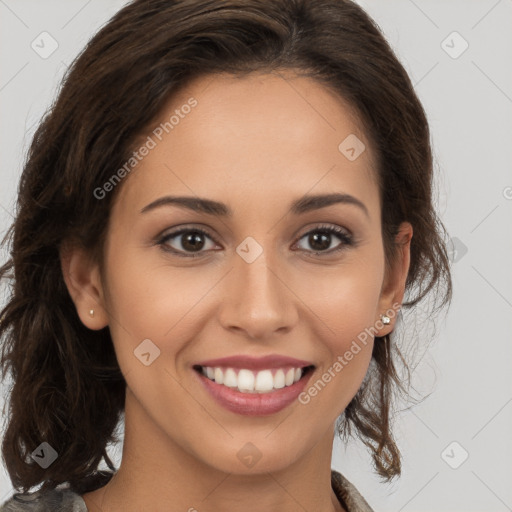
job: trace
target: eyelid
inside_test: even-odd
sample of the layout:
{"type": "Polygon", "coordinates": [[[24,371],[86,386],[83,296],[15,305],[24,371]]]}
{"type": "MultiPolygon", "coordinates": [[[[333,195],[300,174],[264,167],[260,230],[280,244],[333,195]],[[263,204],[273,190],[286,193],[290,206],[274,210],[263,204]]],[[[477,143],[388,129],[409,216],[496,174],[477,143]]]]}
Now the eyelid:
{"type": "Polygon", "coordinates": [[[311,256],[319,255],[322,257],[327,257],[340,252],[351,246],[354,247],[358,244],[353,234],[349,229],[338,225],[322,223],[323,224],[312,226],[306,229],[301,235],[297,237],[297,242],[294,243],[293,247],[296,247],[305,236],[313,232],[321,232],[323,231],[328,232],[329,235],[337,237],[341,243],[335,248],[323,251],[303,251],[306,255],[311,256]]]}
{"type": "Polygon", "coordinates": [[[299,239],[313,231],[319,231],[323,230],[334,231],[341,233],[339,234],[344,234],[348,237],[353,237],[353,233],[347,228],[336,224],[324,223],[315,223],[308,225],[300,235],[298,235],[298,239],[299,239]]]}
{"type": "Polygon", "coordinates": [[[207,236],[217,245],[220,245],[215,236],[211,234],[209,229],[195,225],[182,225],[168,232],[164,232],[156,237],[155,241],[156,245],[160,245],[164,251],[178,256],[179,257],[191,258],[198,257],[208,254],[211,250],[205,251],[200,251],[195,253],[177,250],[172,248],[165,248],[165,243],[168,239],[172,239],[178,237],[183,234],[189,232],[197,232],[207,236]]]}
{"type": "MultiPolygon", "coordinates": [[[[347,246],[355,246],[356,242],[352,233],[349,229],[335,224],[320,223],[311,225],[302,232],[302,234],[298,235],[292,247],[296,247],[299,242],[307,235],[313,232],[321,231],[325,231],[339,239],[341,243],[333,249],[322,251],[314,251],[300,250],[309,255],[330,255],[335,254],[347,248],[347,246]]],[[[188,252],[165,247],[166,240],[178,237],[184,233],[191,232],[197,232],[207,236],[217,245],[221,245],[208,228],[202,227],[198,227],[198,225],[183,225],[174,229],[166,233],[164,232],[156,237],[156,244],[162,246],[162,250],[180,257],[190,258],[201,257],[210,253],[212,249],[204,251],[192,252],[188,252]]]]}
{"type": "Polygon", "coordinates": [[[173,237],[184,232],[193,231],[197,231],[205,234],[209,236],[213,240],[218,243],[215,236],[209,228],[204,226],[200,224],[184,224],[171,228],[167,228],[155,237],[155,239],[159,239],[173,237]]]}

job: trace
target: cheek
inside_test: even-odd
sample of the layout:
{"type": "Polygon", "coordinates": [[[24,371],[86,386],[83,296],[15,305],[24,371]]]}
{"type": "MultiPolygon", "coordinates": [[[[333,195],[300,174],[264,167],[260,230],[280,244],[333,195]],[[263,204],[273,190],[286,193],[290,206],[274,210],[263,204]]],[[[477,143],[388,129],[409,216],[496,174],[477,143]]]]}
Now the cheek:
{"type": "Polygon", "coordinates": [[[314,338],[320,342],[317,349],[319,354],[323,352],[322,363],[299,401],[304,404],[315,404],[312,408],[335,404],[333,418],[337,416],[344,410],[359,388],[368,369],[372,354],[375,323],[378,318],[378,305],[384,269],[383,261],[372,257],[347,266],[335,273],[323,275],[319,273],[314,281],[309,281],[309,290],[306,295],[306,287],[301,292],[307,299],[307,307],[304,311],[310,324],[315,329],[314,338]]]}
{"type": "Polygon", "coordinates": [[[299,296],[304,298],[305,306],[311,310],[310,317],[316,316],[318,320],[317,324],[323,325],[321,332],[324,338],[332,349],[343,349],[347,341],[358,335],[362,330],[373,325],[376,320],[378,306],[384,271],[383,259],[379,257],[379,252],[377,247],[373,255],[370,250],[352,254],[337,267],[317,268],[308,272],[304,271],[302,279],[297,278],[294,284],[299,296]]]}
{"type": "Polygon", "coordinates": [[[112,242],[112,248],[107,259],[108,265],[107,278],[108,298],[108,308],[111,319],[110,328],[119,362],[123,370],[131,368],[134,363],[134,351],[145,340],[149,340],[163,353],[176,355],[201,328],[207,317],[206,306],[208,296],[220,280],[217,274],[200,267],[179,268],[166,265],[162,258],[154,259],[140,250],[115,250],[112,242]]]}
{"type": "Polygon", "coordinates": [[[352,287],[346,282],[344,287],[337,290],[336,299],[325,301],[320,321],[316,322],[316,337],[320,342],[318,348],[319,353],[323,353],[322,361],[299,398],[299,403],[309,407],[312,415],[328,415],[332,422],[342,413],[357,392],[368,370],[374,344],[374,340],[372,331],[377,293],[369,288],[365,294],[361,294],[361,289],[355,282],[352,287]]]}

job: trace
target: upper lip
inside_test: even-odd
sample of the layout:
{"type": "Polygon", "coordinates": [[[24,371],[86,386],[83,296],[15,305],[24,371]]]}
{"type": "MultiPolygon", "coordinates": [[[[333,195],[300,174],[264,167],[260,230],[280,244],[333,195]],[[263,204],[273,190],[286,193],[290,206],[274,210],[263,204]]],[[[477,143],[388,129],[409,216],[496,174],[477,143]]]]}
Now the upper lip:
{"type": "Polygon", "coordinates": [[[262,357],[256,357],[244,355],[239,355],[233,356],[202,361],[195,364],[205,367],[226,367],[257,370],[279,368],[289,366],[296,368],[300,368],[314,365],[311,362],[282,355],[269,355],[262,357]]]}

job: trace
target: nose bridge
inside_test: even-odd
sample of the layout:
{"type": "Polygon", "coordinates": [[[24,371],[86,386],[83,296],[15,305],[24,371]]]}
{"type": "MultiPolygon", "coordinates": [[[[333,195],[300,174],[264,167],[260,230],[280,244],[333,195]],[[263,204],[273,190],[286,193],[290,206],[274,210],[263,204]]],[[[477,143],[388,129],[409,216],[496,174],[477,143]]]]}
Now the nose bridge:
{"type": "MultiPolygon", "coordinates": [[[[296,320],[297,316],[291,299],[292,295],[279,277],[279,267],[272,256],[272,249],[248,236],[237,248],[234,257],[234,267],[230,275],[230,282],[221,317],[225,328],[237,328],[245,331],[249,337],[265,337],[280,329],[288,329],[296,320]]],[[[271,241],[267,239],[267,246],[271,241]]]]}

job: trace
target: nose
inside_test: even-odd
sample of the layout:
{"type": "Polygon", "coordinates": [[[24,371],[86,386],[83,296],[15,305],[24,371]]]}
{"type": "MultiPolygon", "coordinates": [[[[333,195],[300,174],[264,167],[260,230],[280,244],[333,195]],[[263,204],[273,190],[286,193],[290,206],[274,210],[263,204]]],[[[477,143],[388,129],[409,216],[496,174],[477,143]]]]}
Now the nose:
{"type": "Polygon", "coordinates": [[[272,338],[277,333],[285,333],[290,331],[297,322],[299,317],[296,304],[297,299],[287,281],[287,277],[280,266],[268,260],[266,249],[256,260],[249,263],[236,254],[234,258],[234,267],[226,277],[222,304],[219,315],[220,322],[225,329],[243,334],[249,339],[261,339],[272,338]]]}

